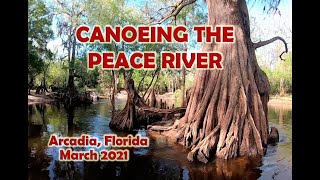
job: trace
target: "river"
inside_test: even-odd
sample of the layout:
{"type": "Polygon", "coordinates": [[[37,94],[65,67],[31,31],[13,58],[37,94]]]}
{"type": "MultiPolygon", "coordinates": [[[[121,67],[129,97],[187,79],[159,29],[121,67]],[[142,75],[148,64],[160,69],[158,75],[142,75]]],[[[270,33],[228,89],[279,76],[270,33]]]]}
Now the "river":
{"type": "MultiPolygon", "coordinates": [[[[292,112],[291,105],[281,104],[269,105],[269,126],[274,126],[278,128],[280,135],[280,142],[275,146],[268,146],[267,154],[261,159],[250,159],[242,157],[229,161],[218,160],[205,164],[188,162],[186,158],[188,151],[183,147],[167,140],[153,132],[152,136],[144,130],[140,130],[135,133],[150,137],[150,147],[146,148],[137,148],[131,149],[130,158],[129,162],[64,162],[58,161],[58,148],[53,147],[47,148],[49,136],[54,133],[63,136],[79,136],[82,134],[88,134],[102,139],[104,134],[115,133],[119,136],[127,135],[122,132],[116,132],[110,129],[108,125],[110,121],[111,113],[111,104],[106,100],[102,100],[91,105],[72,108],[66,108],[62,105],[56,104],[45,104],[29,105],[28,130],[28,180],[51,179],[55,180],[70,179],[151,179],[191,179],[195,180],[210,179],[292,179],[292,112]]],[[[122,100],[116,100],[117,108],[122,108],[126,102],[122,100]]]]}

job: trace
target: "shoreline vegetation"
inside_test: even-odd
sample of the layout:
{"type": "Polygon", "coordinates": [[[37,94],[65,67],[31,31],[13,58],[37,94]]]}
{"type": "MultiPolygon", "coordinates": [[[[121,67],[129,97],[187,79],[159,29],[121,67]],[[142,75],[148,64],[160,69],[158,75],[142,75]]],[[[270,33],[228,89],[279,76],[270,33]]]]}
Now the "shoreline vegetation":
{"type": "Polygon", "coordinates": [[[44,95],[30,94],[28,96],[28,105],[39,104],[49,104],[57,101],[54,98],[50,97],[50,93],[46,94],[48,95],[44,95]]]}
{"type": "MultiPolygon", "coordinates": [[[[28,105],[37,104],[48,104],[56,102],[56,101],[53,96],[53,93],[49,93],[51,92],[47,93],[45,94],[47,95],[31,93],[32,94],[28,95],[28,105]]],[[[270,95],[269,101],[268,104],[271,105],[280,105],[278,104],[292,105],[292,96],[293,95],[289,94],[284,96],[274,95],[270,95]]],[[[177,98],[174,97],[174,93],[164,93],[166,94],[158,95],[158,96],[162,98],[169,99],[173,100],[177,98]]],[[[126,99],[127,95],[127,94],[122,91],[122,92],[116,94],[115,98],[118,99],[126,99]]],[[[105,96],[98,96],[100,100],[101,99],[107,99],[107,97],[105,96]]]]}
{"type": "Polygon", "coordinates": [[[273,106],[280,105],[284,105],[292,107],[292,96],[291,94],[289,95],[282,96],[276,95],[271,95],[269,99],[268,105],[275,105],[273,106]]]}

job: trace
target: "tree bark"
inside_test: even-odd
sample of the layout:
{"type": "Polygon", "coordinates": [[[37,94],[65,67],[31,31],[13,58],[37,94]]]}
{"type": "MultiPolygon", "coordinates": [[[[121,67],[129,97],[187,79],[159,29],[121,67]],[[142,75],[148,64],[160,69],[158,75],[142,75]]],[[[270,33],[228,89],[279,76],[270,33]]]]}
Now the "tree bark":
{"type": "Polygon", "coordinates": [[[185,90],[185,82],[186,70],[184,66],[182,69],[182,77],[181,92],[181,107],[184,107],[185,105],[185,95],[186,97],[185,93],[186,95],[185,90]]]}
{"type": "Polygon", "coordinates": [[[280,96],[284,96],[285,94],[284,80],[281,76],[279,84],[279,89],[280,93],[279,94],[280,96]]]}
{"type": "Polygon", "coordinates": [[[155,91],[153,87],[151,90],[150,106],[152,107],[156,107],[156,100],[155,91]]]}
{"type": "Polygon", "coordinates": [[[191,161],[198,160],[205,163],[211,160],[214,156],[225,159],[234,158],[238,156],[262,156],[266,151],[267,145],[268,123],[267,114],[268,112],[267,103],[269,99],[269,91],[270,87],[268,79],[266,75],[260,68],[257,63],[255,52],[255,48],[250,38],[249,16],[245,0],[230,1],[214,0],[207,0],[208,8],[208,25],[228,24],[234,26],[235,43],[205,43],[202,50],[205,51],[216,51],[221,52],[224,56],[223,64],[224,70],[200,70],[196,72],[195,79],[185,114],[179,121],[179,125],[164,133],[171,136],[174,134],[176,141],[191,149],[187,158],[191,161]]]}
{"type": "Polygon", "coordinates": [[[147,107],[147,106],[143,100],[134,89],[134,81],[131,79],[127,79],[125,83],[125,91],[126,89],[128,95],[126,104],[124,109],[118,112],[115,112],[109,125],[111,128],[121,130],[126,130],[130,131],[138,127],[138,124],[136,120],[136,113],[135,106],[142,107],[147,107]]]}
{"type": "Polygon", "coordinates": [[[177,76],[175,76],[174,81],[174,93],[177,89],[177,76]]]}
{"type": "Polygon", "coordinates": [[[145,98],[144,96],[144,99],[149,99],[150,95],[154,89],[154,87],[158,80],[160,75],[160,71],[158,71],[156,80],[155,81],[153,84],[149,84],[152,86],[149,86],[148,90],[145,92],[148,92],[148,94],[145,98]]]}
{"type": "Polygon", "coordinates": [[[175,87],[174,80],[173,78],[171,82],[172,82],[172,93],[176,92],[175,91],[175,87]]]}
{"type": "Polygon", "coordinates": [[[115,83],[114,88],[114,94],[116,95],[118,92],[118,85],[120,77],[119,78],[120,75],[115,73],[115,71],[113,71],[114,75],[114,79],[115,83]]]}
{"type": "Polygon", "coordinates": [[[67,93],[67,97],[66,95],[68,102],[69,100],[69,104],[72,104],[73,100],[74,96],[75,98],[76,92],[74,82],[74,65],[75,61],[76,45],[76,39],[74,35],[71,43],[72,43],[68,52],[70,54],[70,50],[71,52],[72,50],[71,58],[70,60],[70,55],[69,55],[68,54],[69,60],[69,73],[68,80],[67,93]]]}
{"type": "MultiPolygon", "coordinates": [[[[182,68],[182,77],[181,92],[181,107],[184,107],[185,105],[185,82],[186,70],[184,65],[182,68]]],[[[183,51],[187,52],[187,45],[185,41],[183,44],[183,51]]],[[[186,26],[186,19],[182,20],[184,21],[184,25],[186,26]]]]}
{"type": "Polygon", "coordinates": [[[134,100],[135,96],[134,85],[134,83],[132,79],[126,82],[126,89],[128,96],[126,105],[124,109],[118,113],[116,117],[114,114],[112,120],[110,123],[110,127],[117,129],[126,130],[132,130],[135,126],[134,121],[136,120],[136,116],[134,100]]]}
{"type": "Polygon", "coordinates": [[[115,112],[115,85],[116,87],[115,78],[115,74],[114,70],[111,70],[112,87],[111,90],[111,97],[112,113],[112,119],[113,119],[115,112]]]}
{"type": "MultiPolygon", "coordinates": [[[[147,93],[148,93],[153,82],[155,77],[158,73],[159,69],[156,69],[152,77],[152,79],[145,92],[143,95],[143,99],[145,99],[145,97],[147,93]]],[[[149,97],[146,98],[147,100],[148,98],[149,97]]]]}

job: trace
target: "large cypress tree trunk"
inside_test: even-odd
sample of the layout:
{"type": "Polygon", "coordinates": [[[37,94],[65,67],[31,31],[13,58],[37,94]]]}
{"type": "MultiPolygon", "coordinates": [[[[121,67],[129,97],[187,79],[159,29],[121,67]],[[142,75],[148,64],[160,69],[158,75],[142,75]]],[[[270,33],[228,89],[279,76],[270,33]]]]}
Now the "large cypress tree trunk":
{"type": "MultiPolygon", "coordinates": [[[[186,71],[185,67],[182,67],[182,77],[181,92],[181,107],[184,107],[185,105],[185,83],[186,71]]],[[[186,53],[187,49],[187,45],[185,41],[183,44],[183,51],[185,51],[186,53]]],[[[186,19],[183,20],[184,26],[186,26],[186,19]]]]}
{"type": "Polygon", "coordinates": [[[176,140],[185,146],[191,148],[188,158],[191,162],[195,159],[206,163],[214,156],[225,159],[233,158],[240,155],[251,156],[257,156],[262,155],[266,152],[268,128],[267,111],[267,103],[269,99],[269,82],[266,75],[258,66],[255,53],[255,48],[250,38],[249,16],[245,0],[235,0],[231,1],[219,0],[207,0],[208,8],[208,25],[234,25],[235,37],[235,43],[204,44],[203,51],[219,51],[224,55],[223,70],[198,70],[196,73],[195,82],[192,88],[185,115],[174,128],[174,129],[165,133],[175,134],[176,140]]]}

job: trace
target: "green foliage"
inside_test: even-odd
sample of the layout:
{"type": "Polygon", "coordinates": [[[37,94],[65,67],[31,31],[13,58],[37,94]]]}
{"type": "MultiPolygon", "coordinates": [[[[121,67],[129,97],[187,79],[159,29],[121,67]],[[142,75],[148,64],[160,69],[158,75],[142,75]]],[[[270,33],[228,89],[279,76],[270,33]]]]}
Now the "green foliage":
{"type": "Polygon", "coordinates": [[[53,37],[53,33],[51,29],[52,16],[49,11],[49,10],[42,0],[29,0],[28,3],[28,40],[32,42],[33,46],[34,46],[42,50],[44,50],[49,39],[53,37]]]}
{"type": "Polygon", "coordinates": [[[161,93],[164,93],[168,91],[167,87],[168,89],[169,78],[168,74],[167,74],[164,72],[163,71],[160,75],[159,80],[158,78],[157,84],[158,86],[157,87],[161,93]]]}
{"type": "Polygon", "coordinates": [[[97,80],[98,78],[96,88],[99,93],[107,95],[104,93],[106,93],[106,89],[109,88],[110,88],[111,84],[111,71],[103,71],[100,67],[98,68],[98,67],[96,68],[97,72],[97,80]]]}
{"type": "Polygon", "coordinates": [[[284,56],[285,61],[280,61],[278,65],[273,69],[270,69],[270,68],[266,66],[262,66],[263,71],[265,72],[269,79],[271,91],[271,94],[280,94],[280,82],[282,78],[284,86],[285,93],[292,93],[292,54],[290,53],[284,56]]]}
{"type": "MultiPolygon", "coordinates": [[[[108,0],[104,1],[98,0],[88,0],[86,4],[88,12],[88,24],[92,26],[94,25],[98,25],[102,26],[109,25],[113,26],[118,25],[124,26],[127,25],[138,25],[145,24],[142,17],[144,16],[143,12],[136,7],[132,6],[128,6],[128,0],[108,0]]],[[[100,51],[112,51],[116,53],[120,51],[126,52],[128,56],[135,51],[155,51],[158,53],[156,62],[158,67],[160,66],[160,52],[165,51],[178,50],[177,45],[172,43],[152,44],[133,43],[133,44],[122,43],[102,44],[95,43],[89,45],[87,49],[93,50],[100,51]]],[[[123,71],[129,77],[134,79],[136,88],[138,88],[139,83],[143,77],[146,71],[129,70],[119,69],[121,70],[115,71],[117,90],[121,90],[124,86],[123,71]]],[[[100,70],[99,75],[98,89],[102,92],[108,87],[110,87],[112,82],[111,77],[110,71],[106,71],[100,70]]],[[[142,84],[141,83],[142,91],[146,90],[152,79],[154,71],[149,71],[142,84]]],[[[160,76],[157,84],[164,84],[161,76],[160,76]]]]}
{"type": "Polygon", "coordinates": [[[64,87],[67,83],[68,75],[67,70],[67,66],[60,62],[55,62],[51,64],[48,69],[47,76],[46,80],[49,85],[53,85],[57,87],[64,87]]]}
{"type": "Polygon", "coordinates": [[[34,47],[33,47],[31,42],[29,40],[28,45],[28,74],[29,76],[33,76],[40,73],[44,64],[42,59],[38,53],[37,49],[34,47]]]}
{"type": "Polygon", "coordinates": [[[185,88],[187,90],[191,88],[193,84],[194,80],[194,72],[190,72],[190,73],[186,75],[185,88]]]}
{"type": "Polygon", "coordinates": [[[107,25],[113,25],[111,26],[120,25],[126,25],[130,24],[133,25],[137,25],[142,24],[141,18],[138,16],[142,14],[139,10],[132,6],[131,7],[127,6],[127,2],[129,2],[130,1],[122,0],[87,0],[86,5],[88,12],[88,20],[89,24],[93,25],[97,24],[102,26],[107,25]]]}
{"type": "MultiPolygon", "coordinates": [[[[72,33],[77,26],[84,23],[90,26],[97,25],[103,26],[108,25],[114,26],[137,25],[146,24],[148,20],[144,11],[141,11],[141,7],[128,6],[129,0],[83,0],[71,1],[65,0],[63,5],[53,1],[57,24],[56,29],[65,49],[69,51],[69,59],[64,59],[58,62],[53,61],[52,53],[46,49],[48,41],[52,38],[53,34],[51,25],[53,15],[42,0],[29,0],[28,10],[29,14],[28,23],[28,31],[29,35],[28,42],[28,60],[29,64],[28,71],[29,75],[33,77],[36,76],[36,83],[40,84],[45,78],[47,86],[52,85],[60,87],[65,87],[68,79],[68,69],[74,69],[75,75],[75,84],[81,93],[87,88],[95,88],[101,93],[105,93],[107,88],[111,88],[111,71],[102,70],[101,67],[97,67],[93,70],[87,70],[87,62],[86,51],[112,51],[116,53],[120,51],[125,51],[128,55],[135,51],[155,51],[159,53],[162,51],[181,51],[183,48],[182,43],[147,44],[135,43],[130,44],[122,43],[101,44],[95,43],[84,45],[77,44],[73,46],[73,35],[72,33]],[[70,58],[73,49],[76,49],[76,58],[70,58]]],[[[206,4],[202,1],[198,1],[184,8],[183,8],[174,21],[172,17],[161,25],[186,24],[189,31],[190,38],[187,44],[188,49],[200,49],[201,43],[196,43],[192,28],[195,25],[204,24],[207,20],[207,12],[206,4]]],[[[271,86],[271,91],[274,95],[279,93],[280,80],[283,79],[286,93],[290,93],[292,87],[291,72],[291,54],[286,57],[286,61],[281,61],[275,68],[263,67],[270,80],[271,86]]],[[[169,82],[174,82],[177,87],[175,94],[177,98],[181,96],[181,70],[174,70],[162,69],[158,78],[153,81],[155,90],[161,93],[168,92],[169,82]]],[[[135,87],[137,88],[146,71],[142,70],[126,70],[122,69],[115,72],[117,88],[118,90],[124,87],[124,83],[123,72],[135,81],[135,87]]],[[[161,16],[158,10],[165,7],[171,6],[174,1],[157,0],[148,2],[145,7],[151,10],[149,15],[161,16]]],[[[155,71],[151,70],[147,73],[141,85],[141,91],[146,91],[152,80],[152,77],[155,71]]],[[[194,69],[187,72],[185,86],[185,90],[191,88],[194,78],[194,69]]],[[[277,7],[278,2],[271,0],[269,6],[277,7]]],[[[156,62],[158,67],[160,66],[160,57],[158,53],[156,62]]]]}
{"type": "Polygon", "coordinates": [[[40,0],[29,0],[28,3],[28,76],[33,77],[38,74],[42,71],[45,65],[44,60],[52,57],[51,52],[46,48],[48,41],[52,38],[53,34],[51,27],[52,16],[49,11],[44,2],[40,0]]]}
{"type": "Polygon", "coordinates": [[[140,71],[135,71],[135,73],[133,73],[132,78],[134,80],[135,84],[135,88],[137,89],[139,85],[139,83],[142,79],[146,71],[138,70],[140,71]]]}
{"type": "Polygon", "coordinates": [[[181,89],[177,89],[174,93],[175,98],[180,98],[182,94],[181,89]]]}

